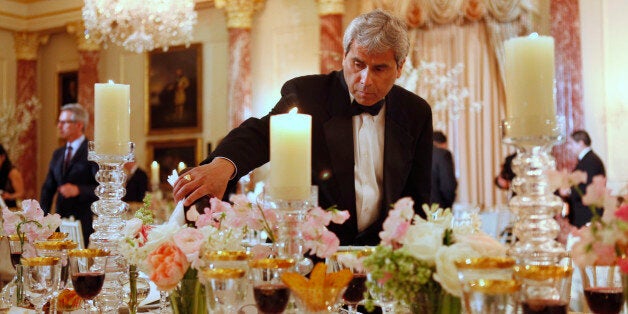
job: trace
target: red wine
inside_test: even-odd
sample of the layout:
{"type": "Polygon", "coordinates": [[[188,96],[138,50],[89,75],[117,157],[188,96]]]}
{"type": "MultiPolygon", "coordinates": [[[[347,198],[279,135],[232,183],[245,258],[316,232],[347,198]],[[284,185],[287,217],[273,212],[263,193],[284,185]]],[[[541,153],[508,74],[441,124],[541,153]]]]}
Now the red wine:
{"type": "Polygon", "coordinates": [[[564,314],[568,313],[568,302],[557,300],[555,300],[531,299],[533,300],[528,300],[522,303],[522,309],[524,314],[564,314]]]}
{"type": "Polygon", "coordinates": [[[354,274],[353,277],[343,295],[343,300],[348,304],[356,304],[364,299],[364,294],[366,290],[366,274],[354,274]]]}
{"type": "Polygon", "coordinates": [[[594,287],[590,288],[585,288],[584,293],[589,307],[595,314],[618,314],[621,310],[623,303],[623,292],[621,287],[594,287]]]}
{"type": "Polygon", "coordinates": [[[11,262],[13,267],[15,268],[15,264],[16,265],[20,263],[22,253],[10,253],[11,262]]]}
{"type": "Polygon", "coordinates": [[[74,288],[76,292],[81,298],[86,299],[92,299],[96,297],[100,292],[103,286],[105,278],[105,273],[85,272],[87,273],[78,273],[72,275],[72,281],[74,288]]]}
{"type": "Polygon", "coordinates": [[[254,286],[254,296],[259,312],[263,314],[275,314],[282,313],[286,308],[290,295],[288,287],[282,284],[276,284],[268,283],[254,286]]]}

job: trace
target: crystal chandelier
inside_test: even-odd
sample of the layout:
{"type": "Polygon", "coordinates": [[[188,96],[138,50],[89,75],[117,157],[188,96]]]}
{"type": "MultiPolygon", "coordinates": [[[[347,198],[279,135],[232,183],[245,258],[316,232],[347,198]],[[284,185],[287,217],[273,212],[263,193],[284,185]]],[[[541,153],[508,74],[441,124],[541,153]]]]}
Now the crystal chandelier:
{"type": "Polygon", "coordinates": [[[103,42],[107,39],[113,43],[133,52],[140,53],[158,48],[166,50],[170,46],[181,44],[189,45],[192,39],[193,28],[197,21],[197,14],[194,8],[194,0],[86,0],[82,12],[85,28],[85,36],[99,43],[103,42]]]}

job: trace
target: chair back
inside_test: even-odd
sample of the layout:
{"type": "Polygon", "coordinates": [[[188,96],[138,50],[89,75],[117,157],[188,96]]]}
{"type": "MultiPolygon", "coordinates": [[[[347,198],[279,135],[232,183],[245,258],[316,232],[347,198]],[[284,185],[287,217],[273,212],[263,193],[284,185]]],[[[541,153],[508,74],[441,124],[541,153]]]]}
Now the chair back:
{"type": "Polygon", "coordinates": [[[84,241],[82,231],[81,221],[75,219],[72,215],[68,218],[61,218],[61,224],[59,228],[61,232],[64,232],[68,234],[68,239],[72,240],[77,243],[77,249],[81,249],[85,248],[84,245],[84,241]]]}

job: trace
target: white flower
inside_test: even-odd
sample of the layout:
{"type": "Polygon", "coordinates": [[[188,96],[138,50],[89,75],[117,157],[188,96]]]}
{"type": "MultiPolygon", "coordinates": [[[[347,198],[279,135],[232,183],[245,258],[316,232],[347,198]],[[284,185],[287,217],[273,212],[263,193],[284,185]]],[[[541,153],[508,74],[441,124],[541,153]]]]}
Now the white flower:
{"type": "Polygon", "coordinates": [[[436,267],[436,271],[433,275],[434,280],[440,283],[443,288],[449,293],[458,297],[462,295],[461,287],[457,271],[457,267],[455,266],[454,262],[461,259],[478,257],[482,255],[464,243],[457,243],[450,246],[442,246],[438,251],[435,259],[436,267]]]}
{"type": "Polygon", "coordinates": [[[401,242],[403,245],[402,250],[418,259],[423,260],[433,265],[436,253],[442,245],[444,233],[446,228],[440,225],[432,223],[428,223],[423,220],[416,219],[414,224],[410,226],[404,238],[401,242]]]}

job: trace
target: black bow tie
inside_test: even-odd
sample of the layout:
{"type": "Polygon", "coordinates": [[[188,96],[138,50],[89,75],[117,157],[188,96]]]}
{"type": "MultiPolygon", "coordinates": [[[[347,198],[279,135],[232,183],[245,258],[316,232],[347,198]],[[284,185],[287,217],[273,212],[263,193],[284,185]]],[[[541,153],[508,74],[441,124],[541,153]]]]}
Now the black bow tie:
{"type": "Polygon", "coordinates": [[[360,105],[354,100],[351,105],[352,111],[352,115],[359,115],[363,113],[367,113],[373,116],[375,116],[379,113],[385,102],[383,98],[382,100],[373,105],[369,106],[360,105]]]}

